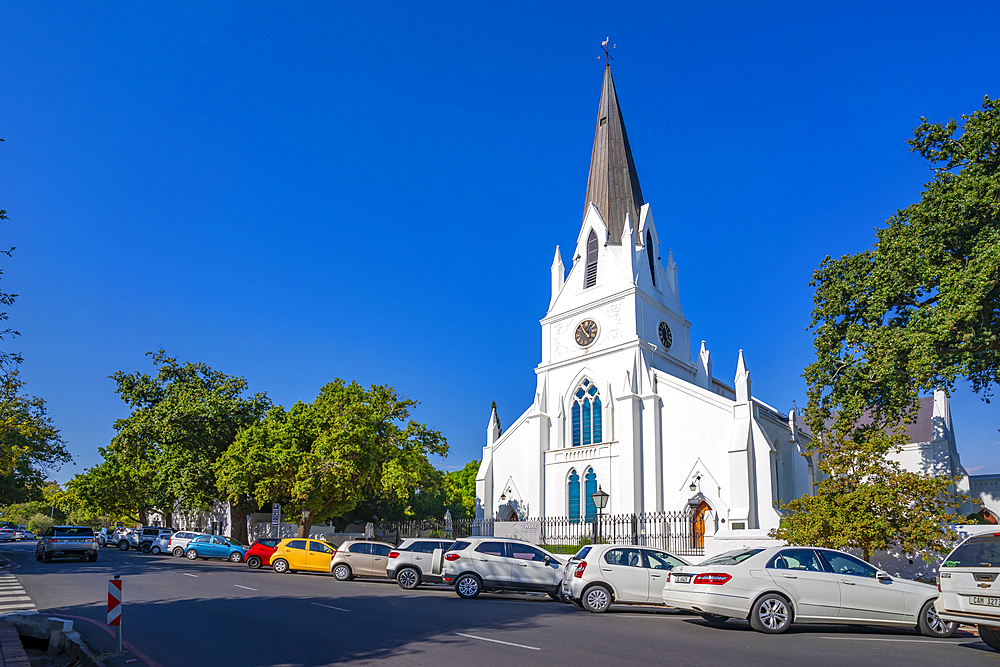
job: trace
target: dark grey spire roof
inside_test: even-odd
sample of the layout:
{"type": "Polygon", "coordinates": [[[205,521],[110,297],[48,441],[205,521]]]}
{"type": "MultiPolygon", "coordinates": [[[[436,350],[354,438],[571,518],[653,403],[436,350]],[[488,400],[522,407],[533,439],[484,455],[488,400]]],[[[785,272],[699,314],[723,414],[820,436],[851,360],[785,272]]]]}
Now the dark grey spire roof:
{"type": "Polygon", "coordinates": [[[596,205],[609,230],[611,243],[620,243],[625,224],[626,215],[630,216],[634,229],[638,224],[638,210],[644,203],[612,77],[610,68],[606,64],[589,175],[585,205],[584,217],[591,203],[596,205]]]}

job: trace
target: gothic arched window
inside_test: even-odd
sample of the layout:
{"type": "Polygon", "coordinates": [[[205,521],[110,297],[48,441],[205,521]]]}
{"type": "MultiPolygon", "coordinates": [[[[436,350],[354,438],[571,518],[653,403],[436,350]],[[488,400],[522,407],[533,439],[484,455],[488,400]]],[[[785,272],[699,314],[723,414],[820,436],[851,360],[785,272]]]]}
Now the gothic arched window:
{"type": "Polygon", "coordinates": [[[595,231],[591,230],[587,243],[585,271],[585,288],[593,287],[596,283],[598,258],[598,239],[595,231]]]}
{"type": "Polygon", "coordinates": [[[597,514],[596,506],[593,499],[593,494],[597,492],[597,478],[596,474],[592,468],[588,468],[585,475],[586,512],[586,521],[591,521],[597,514]]]}
{"type": "Polygon", "coordinates": [[[597,387],[588,379],[584,379],[573,396],[573,403],[571,411],[572,423],[572,446],[583,446],[602,442],[602,418],[601,401],[597,387]]]}
{"type": "Polygon", "coordinates": [[[650,231],[647,229],[646,236],[646,249],[650,272],[653,286],[655,287],[656,283],[655,275],[652,240],[650,231]]]}
{"type": "Polygon", "coordinates": [[[568,479],[568,513],[571,522],[575,523],[579,521],[580,517],[580,479],[578,474],[575,469],[571,469],[568,479]]]}

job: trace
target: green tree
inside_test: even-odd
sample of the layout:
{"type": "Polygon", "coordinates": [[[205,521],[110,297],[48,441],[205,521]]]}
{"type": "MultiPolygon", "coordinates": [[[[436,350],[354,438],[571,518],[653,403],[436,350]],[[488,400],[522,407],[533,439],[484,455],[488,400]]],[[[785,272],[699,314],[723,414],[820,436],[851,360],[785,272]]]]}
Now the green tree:
{"type": "Polygon", "coordinates": [[[40,499],[47,475],[71,460],[71,456],[47,412],[46,404],[43,399],[23,393],[24,385],[17,370],[10,370],[0,375],[0,474],[0,504],[4,505],[40,499]]]}
{"type": "MultiPolygon", "coordinates": [[[[160,510],[169,524],[175,503],[180,502],[186,507],[206,510],[224,497],[217,487],[213,465],[235,439],[240,430],[260,420],[272,404],[263,393],[247,395],[247,381],[241,377],[227,375],[202,363],[181,363],[161,350],[151,354],[157,375],[118,372],[111,376],[117,384],[116,391],[131,409],[129,416],[115,422],[116,434],[107,448],[100,449],[104,461],[76,479],[71,488],[88,511],[117,518],[131,518],[145,524],[151,509],[160,510]]],[[[254,509],[245,498],[236,497],[232,509],[233,537],[246,541],[246,515],[254,509]]]]}
{"type": "Polygon", "coordinates": [[[266,419],[243,430],[215,467],[221,487],[231,499],[245,493],[261,505],[281,500],[288,511],[300,513],[299,536],[307,536],[314,522],[346,516],[367,500],[374,498],[407,499],[426,472],[428,455],[446,455],[448,446],[440,433],[409,419],[410,411],[418,403],[398,396],[392,387],[373,385],[367,390],[357,383],[338,379],[323,387],[312,404],[298,402],[288,411],[278,408],[269,412],[266,419]]]}
{"type": "Polygon", "coordinates": [[[899,547],[907,553],[943,551],[955,536],[947,523],[964,521],[954,513],[968,499],[955,491],[954,479],[906,471],[889,458],[906,440],[904,425],[916,418],[920,393],[953,388],[956,380],[964,377],[987,402],[994,386],[1000,382],[1000,106],[987,96],[981,109],[957,122],[934,124],[923,119],[908,144],[930,163],[935,177],[925,185],[920,201],[897,212],[884,228],[876,230],[877,242],[872,249],[836,260],[826,257],[814,275],[813,327],[817,358],[803,373],[809,384],[809,404],[804,416],[815,436],[813,452],[822,478],[814,496],[800,498],[783,507],[788,512],[775,536],[793,543],[861,548],[868,557],[873,550],[899,547]]]}
{"type": "Polygon", "coordinates": [[[466,519],[475,517],[476,507],[476,479],[481,462],[480,460],[473,460],[465,465],[462,469],[450,472],[446,474],[447,502],[447,508],[451,511],[453,519],[466,519]]]}

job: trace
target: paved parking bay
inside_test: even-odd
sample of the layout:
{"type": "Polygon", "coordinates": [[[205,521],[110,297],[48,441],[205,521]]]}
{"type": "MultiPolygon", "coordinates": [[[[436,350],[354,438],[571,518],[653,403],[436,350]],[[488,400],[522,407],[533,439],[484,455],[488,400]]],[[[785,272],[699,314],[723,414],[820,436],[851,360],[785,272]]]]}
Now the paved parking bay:
{"type": "Polygon", "coordinates": [[[108,579],[119,573],[123,579],[123,627],[125,640],[140,652],[140,664],[167,667],[199,664],[207,659],[215,667],[328,665],[348,662],[411,665],[581,665],[676,664],[688,667],[727,665],[846,665],[862,663],[882,665],[1000,665],[1000,656],[970,634],[940,641],[925,639],[911,630],[828,626],[797,626],[782,636],[756,634],[744,621],[725,629],[711,628],[697,617],[655,607],[618,607],[603,615],[589,614],[541,596],[484,596],[472,601],[461,600],[448,588],[427,586],[406,593],[389,581],[361,580],[340,583],[325,574],[278,574],[221,561],[198,561],[105,548],[96,563],[70,562],[36,563],[33,543],[0,544],[0,552],[16,564],[7,573],[14,575],[33,605],[43,613],[93,620],[76,624],[88,633],[103,633],[108,579]]]}

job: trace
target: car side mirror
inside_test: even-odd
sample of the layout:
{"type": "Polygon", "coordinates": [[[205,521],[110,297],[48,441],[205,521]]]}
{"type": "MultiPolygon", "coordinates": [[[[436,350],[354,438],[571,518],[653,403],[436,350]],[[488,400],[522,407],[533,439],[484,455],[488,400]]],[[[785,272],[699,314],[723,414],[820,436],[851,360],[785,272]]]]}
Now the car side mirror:
{"type": "Polygon", "coordinates": [[[551,561],[551,559],[550,557],[546,555],[544,559],[544,563],[547,565],[549,565],[551,561]]]}
{"type": "Polygon", "coordinates": [[[891,580],[890,576],[887,572],[879,570],[876,574],[876,578],[880,581],[884,581],[891,580]]]}

